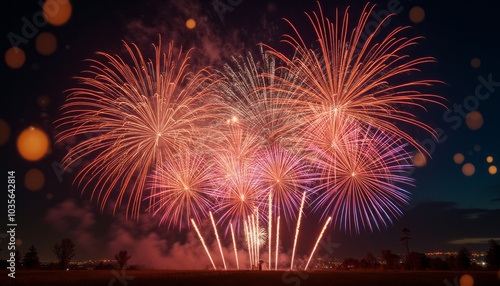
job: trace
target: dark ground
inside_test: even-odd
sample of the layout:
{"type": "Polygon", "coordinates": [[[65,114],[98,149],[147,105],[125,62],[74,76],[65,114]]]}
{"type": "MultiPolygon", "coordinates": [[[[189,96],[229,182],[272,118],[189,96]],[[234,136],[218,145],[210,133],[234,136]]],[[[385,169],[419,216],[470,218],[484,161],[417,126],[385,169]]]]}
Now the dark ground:
{"type": "Polygon", "coordinates": [[[465,286],[472,286],[470,283],[460,285],[460,278],[464,275],[470,275],[473,279],[473,286],[500,285],[500,272],[488,271],[473,272],[435,271],[321,271],[296,272],[274,271],[204,271],[128,270],[124,272],[119,271],[101,270],[39,271],[20,271],[16,273],[16,279],[7,277],[8,272],[1,270],[0,285],[41,285],[60,286],[98,285],[107,286],[164,285],[169,286],[176,285],[200,285],[204,286],[217,285],[245,286],[250,285],[254,286],[277,285],[305,286],[310,285],[365,285],[373,286],[382,285],[386,286],[399,285],[409,286],[414,285],[465,286]]]}

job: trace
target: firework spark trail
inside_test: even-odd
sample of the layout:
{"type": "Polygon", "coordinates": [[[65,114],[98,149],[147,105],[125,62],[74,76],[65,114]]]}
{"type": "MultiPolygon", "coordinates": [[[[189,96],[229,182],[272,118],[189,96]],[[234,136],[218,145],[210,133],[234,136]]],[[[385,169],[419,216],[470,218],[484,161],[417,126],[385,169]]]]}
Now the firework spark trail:
{"type": "Polygon", "coordinates": [[[257,207],[255,207],[255,214],[256,212],[255,218],[255,222],[256,226],[255,229],[256,239],[257,259],[257,263],[261,262],[260,261],[260,239],[259,230],[260,232],[259,223],[259,212],[257,207]]]}
{"type": "Polygon", "coordinates": [[[290,270],[293,270],[293,264],[296,246],[299,233],[300,226],[303,210],[306,194],[305,190],[302,197],[302,198],[297,221],[296,232],[295,234],[293,246],[291,260],[290,270]]]}
{"type": "Polygon", "coordinates": [[[231,221],[230,223],[230,227],[231,233],[233,244],[233,246],[235,254],[235,258],[236,262],[237,270],[239,270],[239,261],[238,257],[237,248],[235,237],[233,226],[231,221]]]}
{"type": "Polygon", "coordinates": [[[191,218],[191,222],[195,229],[204,248],[213,266],[214,270],[216,270],[216,267],[212,258],[207,247],[203,238],[194,220],[192,219],[191,218]]]}
{"type": "Polygon", "coordinates": [[[276,241],[275,258],[275,270],[277,270],[278,263],[278,259],[279,243],[279,239],[280,221],[280,216],[278,216],[277,219],[277,224],[276,237],[276,241]]]}
{"type": "Polygon", "coordinates": [[[269,200],[268,213],[268,268],[270,271],[272,267],[272,263],[271,259],[272,255],[271,251],[272,237],[272,195],[270,192],[269,195],[268,202],[269,200]]]}
{"type": "Polygon", "coordinates": [[[330,221],[331,221],[331,217],[328,217],[328,218],[320,233],[311,253],[304,269],[304,271],[306,271],[311,260],[312,256],[313,256],[320,241],[323,236],[324,233],[330,221]]]}
{"type": "Polygon", "coordinates": [[[209,212],[211,221],[214,229],[214,231],[218,245],[220,252],[224,267],[224,270],[227,270],[227,268],[223,252],[221,245],[221,244],[218,233],[216,226],[215,221],[213,217],[212,212],[209,212]]]}
{"type": "Polygon", "coordinates": [[[193,74],[188,69],[189,52],[175,55],[173,44],[169,44],[167,53],[162,53],[161,38],[159,44],[154,46],[154,59],[145,59],[137,46],[124,43],[131,65],[118,56],[101,52],[97,53],[103,60],[90,60],[92,65],[85,75],[78,77],[81,86],[72,89],[61,109],[62,117],[56,121],[56,129],[63,129],[57,135],[57,142],[92,134],[69,150],[63,159],[63,165],[67,168],[80,160],[90,161],[77,174],[74,181],[83,192],[90,190],[90,199],[100,202],[102,211],[116,190],[114,213],[125,201],[127,215],[137,218],[142,209],[147,178],[154,166],[168,160],[172,160],[179,150],[186,150],[206,134],[204,126],[214,118],[214,111],[219,105],[205,99],[219,97],[211,87],[215,81],[214,76],[203,70],[193,74]]]}
{"type": "Polygon", "coordinates": [[[247,251],[248,249],[250,263],[250,267],[252,267],[252,262],[253,260],[251,246],[252,246],[250,233],[249,228],[249,224],[248,226],[247,220],[244,220],[244,225],[245,235],[247,243],[247,251]]]}
{"type": "Polygon", "coordinates": [[[258,261],[258,241],[256,225],[255,221],[255,217],[253,214],[250,216],[251,226],[252,245],[253,253],[254,260],[253,263],[254,266],[258,264],[255,263],[258,261]]]}

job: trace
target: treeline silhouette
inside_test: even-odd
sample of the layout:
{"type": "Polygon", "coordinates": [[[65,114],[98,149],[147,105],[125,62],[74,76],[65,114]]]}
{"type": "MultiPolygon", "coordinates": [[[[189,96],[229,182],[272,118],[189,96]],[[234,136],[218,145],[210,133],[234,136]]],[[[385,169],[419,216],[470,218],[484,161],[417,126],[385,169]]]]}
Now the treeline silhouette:
{"type": "MultiPolygon", "coordinates": [[[[53,262],[43,265],[40,261],[37,250],[35,246],[31,246],[28,251],[22,256],[19,250],[16,250],[15,255],[15,266],[16,270],[23,269],[37,269],[60,270],[79,270],[88,269],[90,265],[86,265],[86,266],[71,264],[71,260],[76,255],[75,245],[72,240],[67,238],[61,240],[61,242],[55,244],[52,251],[58,262],[53,262]]],[[[120,250],[114,257],[117,264],[105,263],[101,262],[91,268],[98,270],[125,269],[131,257],[127,250],[120,250]]],[[[6,260],[0,260],[0,265],[1,269],[5,269],[10,266],[10,262],[6,260]]],[[[135,265],[130,267],[135,268],[135,265]]]]}
{"type": "MultiPolygon", "coordinates": [[[[345,270],[357,269],[402,270],[496,270],[500,269],[500,246],[499,242],[492,239],[488,241],[488,249],[485,256],[485,265],[476,263],[473,259],[470,251],[464,247],[460,248],[455,255],[448,255],[445,257],[430,257],[423,253],[409,251],[408,244],[408,232],[406,232],[402,240],[405,244],[407,252],[403,257],[394,253],[390,250],[386,249],[380,251],[380,256],[376,257],[373,253],[369,252],[361,259],[353,258],[346,258],[340,263],[332,257],[328,258],[317,258],[314,264],[311,268],[316,269],[345,270]]],[[[15,258],[15,262],[16,269],[48,269],[50,270],[87,269],[91,268],[97,270],[125,269],[131,257],[126,250],[121,250],[114,256],[116,263],[106,263],[101,262],[93,267],[85,267],[76,265],[70,263],[76,252],[74,243],[69,239],[62,239],[61,242],[55,244],[53,250],[54,255],[58,262],[52,262],[46,265],[41,265],[36,247],[32,245],[23,257],[17,249],[15,258]]],[[[0,260],[0,268],[5,269],[10,266],[8,260],[0,260]]],[[[137,266],[129,266],[129,269],[137,269],[137,266]]]]}

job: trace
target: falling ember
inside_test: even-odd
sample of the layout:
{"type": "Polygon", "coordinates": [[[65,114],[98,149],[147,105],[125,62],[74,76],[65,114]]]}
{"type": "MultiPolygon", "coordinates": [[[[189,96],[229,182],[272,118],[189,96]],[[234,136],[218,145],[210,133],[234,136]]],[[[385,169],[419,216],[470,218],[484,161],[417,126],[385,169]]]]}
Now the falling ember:
{"type": "Polygon", "coordinates": [[[194,227],[205,250],[211,262],[214,269],[215,271],[216,269],[216,267],[211,256],[203,238],[194,220],[192,219],[191,218],[191,222],[194,227]]]}
{"type": "Polygon", "coordinates": [[[222,249],[221,244],[218,233],[215,222],[213,217],[212,212],[210,212],[210,216],[211,220],[214,230],[220,251],[222,260],[223,261],[224,269],[225,270],[227,270],[227,267],[225,261],[224,255],[222,249]]]}
{"type": "Polygon", "coordinates": [[[238,271],[239,269],[239,261],[238,257],[237,248],[236,244],[234,231],[233,226],[231,221],[230,223],[230,228],[232,237],[234,252],[235,252],[235,256],[237,268],[238,271]]]}
{"type": "Polygon", "coordinates": [[[303,212],[303,208],[305,200],[306,192],[304,192],[302,198],[299,213],[297,221],[297,225],[296,230],[293,247],[292,253],[291,260],[290,270],[293,270],[293,264],[296,246],[299,233],[301,218],[303,212]]]}
{"type": "Polygon", "coordinates": [[[328,217],[328,219],[325,224],[316,242],[308,260],[304,269],[304,270],[308,270],[307,269],[312,257],[313,256],[320,241],[328,225],[331,220],[331,217],[328,217]]]}

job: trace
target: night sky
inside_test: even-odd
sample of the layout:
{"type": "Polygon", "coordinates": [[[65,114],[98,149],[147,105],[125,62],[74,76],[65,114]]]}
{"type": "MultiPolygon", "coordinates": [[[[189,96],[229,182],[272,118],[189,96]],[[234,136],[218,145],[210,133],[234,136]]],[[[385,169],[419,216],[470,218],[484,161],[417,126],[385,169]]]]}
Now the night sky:
{"type": "MultiPolygon", "coordinates": [[[[26,61],[20,68],[12,69],[3,60],[1,66],[2,89],[0,119],[9,124],[10,136],[0,147],[4,177],[9,169],[16,172],[16,206],[18,247],[24,254],[32,244],[38,249],[42,261],[56,260],[51,251],[54,244],[67,236],[76,242],[77,254],[74,260],[109,258],[121,249],[128,249],[132,254],[132,264],[162,265],[166,268],[187,268],[195,262],[201,269],[205,256],[194,234],[157,227],[157,219],[143,215],[138,223],[124,220],[123,211],[111,216],[109,208],[101,212],[96,202],[90,202],[87,191],[82,195],[72,182],[78,166],[68,172],[61,172],[60,162],[70,145],[54,143],[55,123],[67,91],[78,83],[73,77],[89,66],[85,59],[93,58],[97,51],[120,55],[124,53],[122,41],[135,42],[147,54],[160,35],[165,43],[171,40],[185,48],[194,48],[192,66],[221,66],[230,56],[257,51],[257,43],[263,42],[279,49],[285,46],[279,42],[282,34],[292,32],[281,18],[287,18],[300,28],[309,29],[304,13],[317,10],[316,1],[221,1],[236,4],[224,12],[215,8],[211,1],[104,1],[72,0],[72,16],[66,24],[58,26],[43,23],[30,30],[27,26],[42,8],[37,1],[6,0],[1,13],[1,50],[3,54],[11,47],[14,34],[24,39],[18,45],[26,54],[26,61]],[[25,161],[16,150],[16,138],[28,126],[38,126],[49,135],[51,142],[50,152],[43,159],[33,162],[25,161]],[[49,55],[42,55],[36,48],[36,37],[48,31],[57,38],[57,49],[49,55]],[[45,182],[38,190],[30,191],[24,184],[24,176],[30,169],[38,169],[44,174],[45,182]],[[188,29],[184,23],[191,18],[196,21],[196,28],[188,29]]],[[[410,203],[404,210],[404,215],[390,227],[374,232],[364,231],[357,235],[329,228],[326,235],[336,246],[332,257],[362,257],[368,250],[379,256],[381,249],[390,249],[399,254],[405,253],[399,240],[403,226],[411,229],[410,249],[418,252],[455,251],[464,246],[473,251],[487,251],[487,239],[500,239],[500,175],[488,172],[489,166],[500,166],[500,111],[500,61],[498,41],[500,34],[500,5],[492,1],[448,1],[390,0],[378,2],[375,11],[381,13],[391,6],[397,13],[381,31],[386,32],[400,26],[412,26],[404,35],[424,37],[419,43],[406,51],[411,57],[432,56],[437,62],[422,66],[422,73],[427,77],[444,82],[430,88],[432,93],[443,96],[449,109],[433,106],[418,118],[440,132],[437,143],[430,135],[418,130],[412,133],[428,150],[432,156],[424,167],[416,168],[411,175],[416,181],[416,186],[407,188],[413,194],[410,203]],[[472,111],[478,111],[485,122],[476,131],[469,128],[464,117],[472,111]],[[410,17],[410,10],[415,7],[424,9],[425,16],[419,23],[410,17]],[[475,173],[467,177],[461,170],[466,162],[475,165],[475,173]],[[457,164],[453,159],[458,152],[464,156],[463,163],[457,164]],[[486,162],[489,155],[494,161],[486,162]]],[[[298,255],[308,255],[321,224],[314,215],[309,215],[299,242],[298,255]]],[[[338,1],[320,1],[327,17],[333,19],[336,6],[342,11],[350,5],[351,17],[358,15],[365,3],[338,1]]],[[[6,240],[2,238],[0,257],[7,258],[6,240]]],[[[6,228],[6,217],[2,216],[1,230],[6,228]]],[[[207,236],[211,230],[209,225],[204,225],[207,236]]],[[[8,134],[2,126],[2,139],[8,134]]],[[[294,221],[287,232],[292,233],[294,221]]],[[[285,246],[292,243],[283,238],[285,246]]],[[[371,20],[375,21],[378,16],[373,14],[371,20]]],[[[226,242],[230,253],[229,236],[226,242]]]]}

